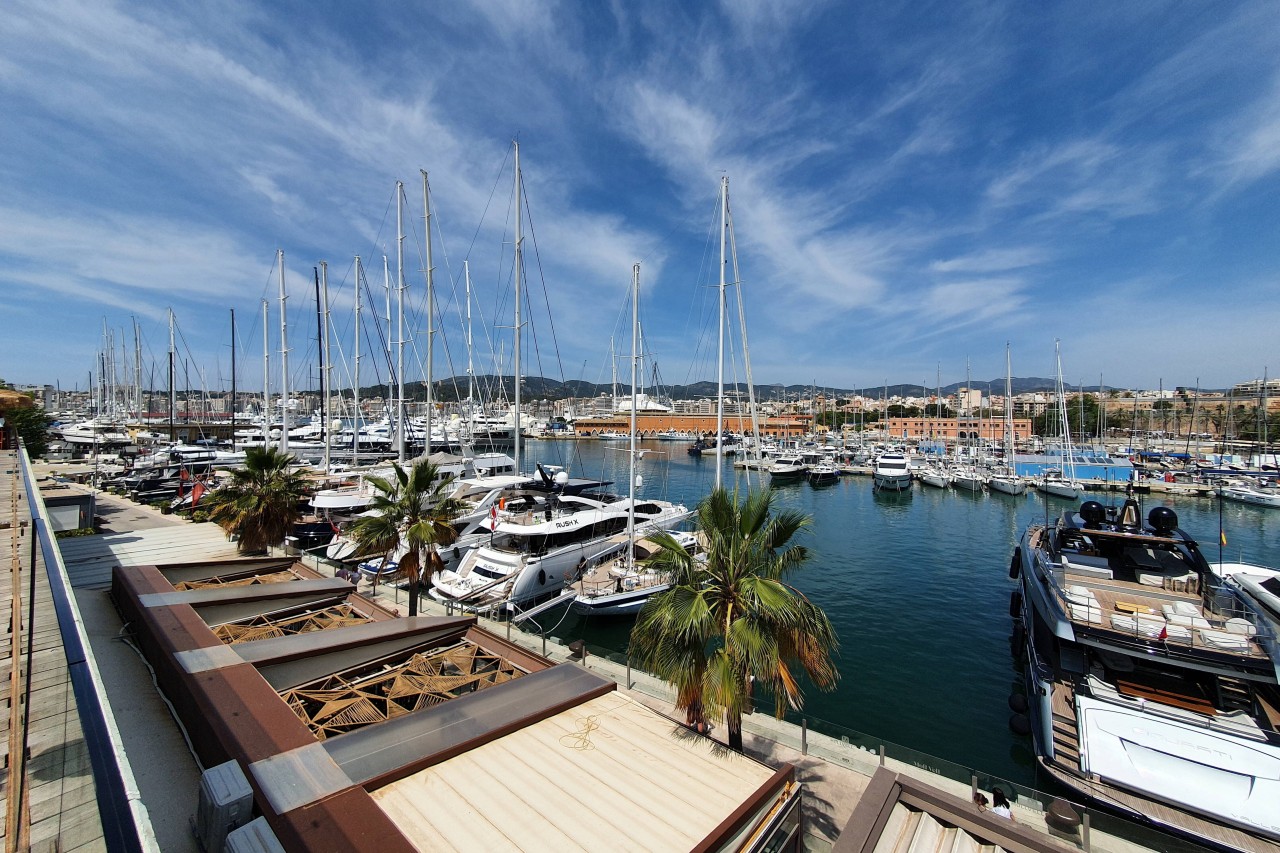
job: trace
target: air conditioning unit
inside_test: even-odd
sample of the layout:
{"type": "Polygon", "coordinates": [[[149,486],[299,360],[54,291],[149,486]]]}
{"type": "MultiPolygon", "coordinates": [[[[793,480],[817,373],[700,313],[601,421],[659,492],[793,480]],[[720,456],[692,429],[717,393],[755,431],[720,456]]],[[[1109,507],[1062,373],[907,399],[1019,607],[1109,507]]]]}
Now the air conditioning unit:
{"type": "Polygon", "coordinates": [[[285,849],[279,841],[264,817],[259,817],[227,834],[224,853],[285,853],[285,849]]]}
{"type": "Polygon", "coordinates": [[[205,770],[201,777],[196,819],[196,834],[198,842],[205,853],[224,853],[227,836],[229,832],[249,822],[252,817],[253,803],[253,792],[244,773],[237,762],[233,760],[205,770]]]}

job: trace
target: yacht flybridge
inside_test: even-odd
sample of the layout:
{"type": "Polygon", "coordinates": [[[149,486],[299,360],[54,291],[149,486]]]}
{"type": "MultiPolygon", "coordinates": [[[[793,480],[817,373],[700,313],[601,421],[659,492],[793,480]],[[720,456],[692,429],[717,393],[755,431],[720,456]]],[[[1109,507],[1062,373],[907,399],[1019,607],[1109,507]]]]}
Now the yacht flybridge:
{"type": "Polygon", "coordinates": [[[1280,580],[1273,576],[1214,572],[1169,507],[1154,507],[1143,524],[1139,504],[1128,499],[1119,508],[1088,501],[1051,524],[1029,526],[1015,552],[1009,572],[1021,582],[1011,601],[1015,646],[1026,652],[1027,719],[1012,722],[1029,727],[1041,765],[1054,777],[1097,803],[1215,845],[1244,850],[1280,850],[1280,688],[1277,677],[1280,580]]]}

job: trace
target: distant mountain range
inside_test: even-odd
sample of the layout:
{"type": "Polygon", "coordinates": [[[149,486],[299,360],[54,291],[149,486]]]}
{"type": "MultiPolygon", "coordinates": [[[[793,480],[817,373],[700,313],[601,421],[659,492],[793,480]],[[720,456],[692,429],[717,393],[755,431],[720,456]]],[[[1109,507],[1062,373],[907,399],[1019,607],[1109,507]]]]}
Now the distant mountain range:
{"type": "MultiPolygon", "coordinates": [[[[916,397],[934,393],[934,388],[923,388],[918,384],[899,384],[856,389],[815,387],[810,385],[757,385],[756,398],[762,401],[810,399],[815,393],[831,398],[846,398],[859,395],[879,399],[887,392],[889,397],[916,397]]],[[[543,377],[525,377],[522,386],[522,400],[529,401],[542,399],[557,400],[573,397],[586,398],[612,395],[612,385],[575,380],[564,382],[543,377]]],[[[511,399],[515,393],[511,376],[484,375],[473,379],[478,396],[489,399],[501,396],[511,399]]],[[[716,382],[705,381],[684,385],[662,386],[660,394],[679,400],[714,398],[716,394],[716,382]]],[[[437,400],[450,402],[466,396],[467,376],[456,376],[450,379],[436,381],[434,395],[437,400]]],[[[1014,394],[1053,390],[1055,383],[1052,379],[1030,377],[1012,379],[1014,394]]],[[[995,380],[969,382],[971,387],[1003,394],[1004,376],[995,380]]],[[[406,398],[422,401],[426,396],[425,384],[421,382],[406,383],[406,398]]],[[[361,389],[361,396],[390,396],[386,384],[361,389]]],[[[747,383],[726,384],[726,395],[747,395],[747,383]]],[[[957,382],[942,386],[943,395],[953,394],[966,383],[957,382]]],[[[617,392],[621,398],[630,394],[630,386],[619,382],[617,392]]],[[[643,389],[655,396],[654,388],[643,389]]]]}

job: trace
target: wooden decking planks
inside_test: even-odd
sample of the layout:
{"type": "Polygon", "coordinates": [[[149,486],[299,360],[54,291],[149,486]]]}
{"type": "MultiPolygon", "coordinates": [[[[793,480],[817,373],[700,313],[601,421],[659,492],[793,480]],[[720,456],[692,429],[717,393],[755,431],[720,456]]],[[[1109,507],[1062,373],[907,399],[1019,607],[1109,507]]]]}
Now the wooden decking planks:
{"type": "Polygon", "coordinates": [[[3,796],[5,819],[1,832],[5,850],[63,851],[106,850],[97,803],[94,781],[70,682],[69,670],[43,560],[37,547],[34,580],[31,573],[33,532],[18,460],[14,451],[0,451],[0,519],[12,522],[0,532],[0,551],[10,578],[0,584],[0,609],[5,615],[6,631],[0,661],[10,681],[2,716],[3,736],[0,741],[8,769],[3,796]],[[21,791],[20,797],[10,802],[11,793],[21,791]]]}

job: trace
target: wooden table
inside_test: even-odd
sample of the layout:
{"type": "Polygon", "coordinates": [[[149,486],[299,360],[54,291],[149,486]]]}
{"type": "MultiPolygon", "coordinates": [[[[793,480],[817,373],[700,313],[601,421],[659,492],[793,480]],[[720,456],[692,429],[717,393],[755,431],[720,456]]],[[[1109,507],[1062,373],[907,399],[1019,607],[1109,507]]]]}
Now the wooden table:
{"type": "MultiPolygon", "coordinates": [[[[1218,713],[1216,708],[1205,698],[1148,683],[1139,682],[1128,679],[1118,678],[1116,682],[1118,690],[1122,695],[1140,698],[1184,709],[1207,716],[1214,716],[1218,713]]],[[[1194,689],[1194,685],[1186,685],[1187,689],[1194,689]]]]}
{"type": "Polygon", "coordinates": [[[1123,601],[1116,601],[1113,606],[1117,611],[1130,614],[1154,614],[1153,608],[1147,606],[1123,601]]]}

